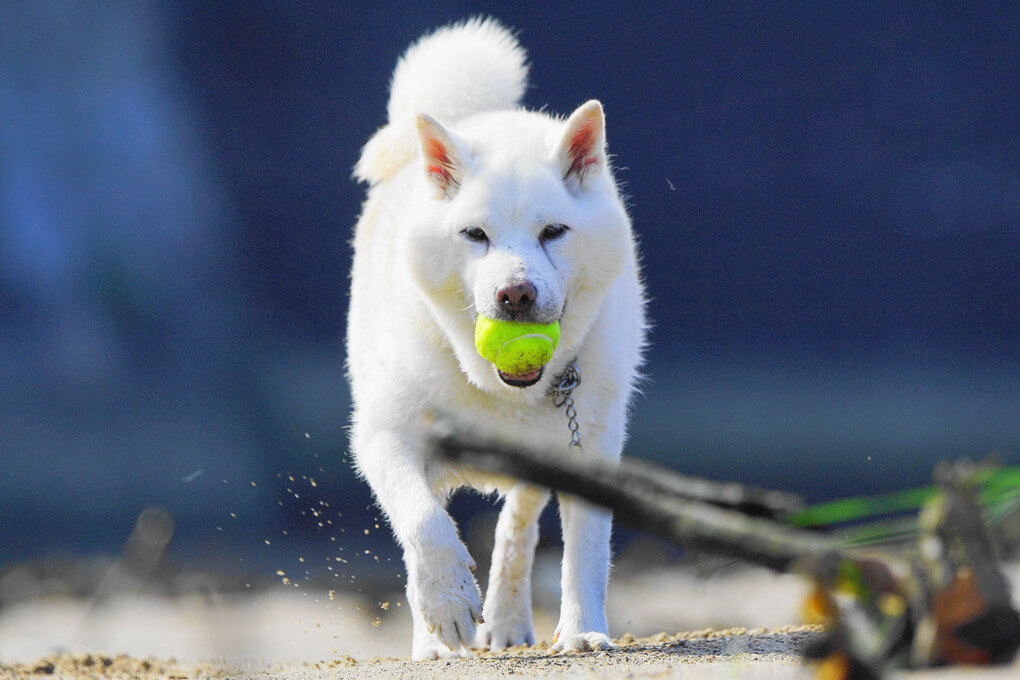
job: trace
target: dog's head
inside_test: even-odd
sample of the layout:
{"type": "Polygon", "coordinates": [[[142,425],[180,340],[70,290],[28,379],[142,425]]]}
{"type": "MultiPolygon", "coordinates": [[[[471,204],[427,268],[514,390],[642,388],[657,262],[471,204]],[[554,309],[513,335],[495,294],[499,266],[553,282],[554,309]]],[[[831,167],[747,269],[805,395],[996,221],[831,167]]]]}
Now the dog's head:
{"type": "Polygon", "coordinates": [[[467,119],[454,131],[425,115],[419,116],[417,127],[421,162],[414,204],[421,211],[412,217],[405,256],[424,299],[451,344],[465,373],[474,384],[487,389],[502,390],[548,384],[552,378],[541,371],[525,376],[505,376],[478,355],[473,346],[473,328],[478,314],[494,319],[561,324],[561,340],[550,366],[562,368],[573,356],[598,313],[607,292],[633,254],[629,221],[606,160],[604,115],[599,101],[588,101],[563,122],[539,113],[516,111],[491,113],[467,119]]]}

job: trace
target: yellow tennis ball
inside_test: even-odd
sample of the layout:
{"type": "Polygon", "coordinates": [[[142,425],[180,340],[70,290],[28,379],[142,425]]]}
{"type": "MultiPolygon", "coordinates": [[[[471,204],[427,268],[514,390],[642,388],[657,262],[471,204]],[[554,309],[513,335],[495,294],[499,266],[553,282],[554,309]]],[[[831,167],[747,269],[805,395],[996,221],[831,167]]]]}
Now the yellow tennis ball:
{"type": "Polygon", "coordinates": [[[476,322],[475,335],[475,345],[478,352],[482,357],[491,362],[502,372],[511,375],[523,375],[539,369],[550,360],[559,340],[560,332],[559,322],[544,324],[493,320],[479,315],[476,322]]]}

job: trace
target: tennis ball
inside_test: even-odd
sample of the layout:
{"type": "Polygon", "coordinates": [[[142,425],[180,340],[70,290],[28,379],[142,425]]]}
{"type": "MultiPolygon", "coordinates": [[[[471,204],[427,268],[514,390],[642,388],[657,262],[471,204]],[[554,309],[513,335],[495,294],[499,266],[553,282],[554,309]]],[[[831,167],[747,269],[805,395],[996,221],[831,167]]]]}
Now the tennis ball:
{"type": "Polygon", "coordinates": [[[491,362],[502,372],[511,375],[522,375],[533,372],[543,366],[550,360],[559,340],[560,332],[559,322],[545,324],[495,320],[479,315],[476,322],[475,333],[475,345],[478,352],[482,357],[491,362]]]}

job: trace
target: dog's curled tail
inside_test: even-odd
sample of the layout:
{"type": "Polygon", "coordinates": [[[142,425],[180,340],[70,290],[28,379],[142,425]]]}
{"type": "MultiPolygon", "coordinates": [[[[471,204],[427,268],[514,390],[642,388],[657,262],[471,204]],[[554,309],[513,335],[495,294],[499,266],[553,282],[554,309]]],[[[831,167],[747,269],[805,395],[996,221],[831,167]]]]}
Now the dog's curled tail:
{"type": "Polygon", "coordinates": [[[388,124],[380,129],[366,144],[354,169],[354,178],[374,184],[389,177],[415,157],[417,146],[415,118],[418,113],[426,113],[444,123],[450,123],[476,112],[517,107],[525,89],[528,69],[525,52],[511,31],[492,18],[476,18],[441,28],[414,43],[399,61],[392,79],[388,111],[388,124]]]}

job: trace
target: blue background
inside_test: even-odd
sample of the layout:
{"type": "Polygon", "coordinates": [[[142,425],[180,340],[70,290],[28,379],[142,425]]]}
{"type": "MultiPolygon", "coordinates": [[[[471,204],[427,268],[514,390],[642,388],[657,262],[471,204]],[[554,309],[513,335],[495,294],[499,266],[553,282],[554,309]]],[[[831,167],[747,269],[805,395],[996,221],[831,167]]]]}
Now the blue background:
{"type": "MultiPolygon", "coordinates": [[[[392,546],[345,458],[348,393],[342,369],[349,243],[364,191],[349,178],[360,147],[383,121],[389,76],[405,46],[428,29],[484,11],[517,28],[533,62],[526,104],[565,114],[590,97],[604,102],[610,147],[641,244],[654,328],[643,395],[635,402],[630,454],[658,459],[687,472],[791,489],[815,500],[924,483],[933,462],[945,456],[997,456],[1016,463],[1020,446],[1020,130],[1016,3],[363,3],[307,1],[252,3],[1,3],[0,22],[0,560],[117,550],[142,506],[155,503],[172,511],[179,528],[172,548],[180,560],[252,563],[335,539],[351,548],[392,546]],[[320,502],[336,523],[318,527],[320,502]]],[[[478,501],[457,500],[458,515],[478,501]]]]}

